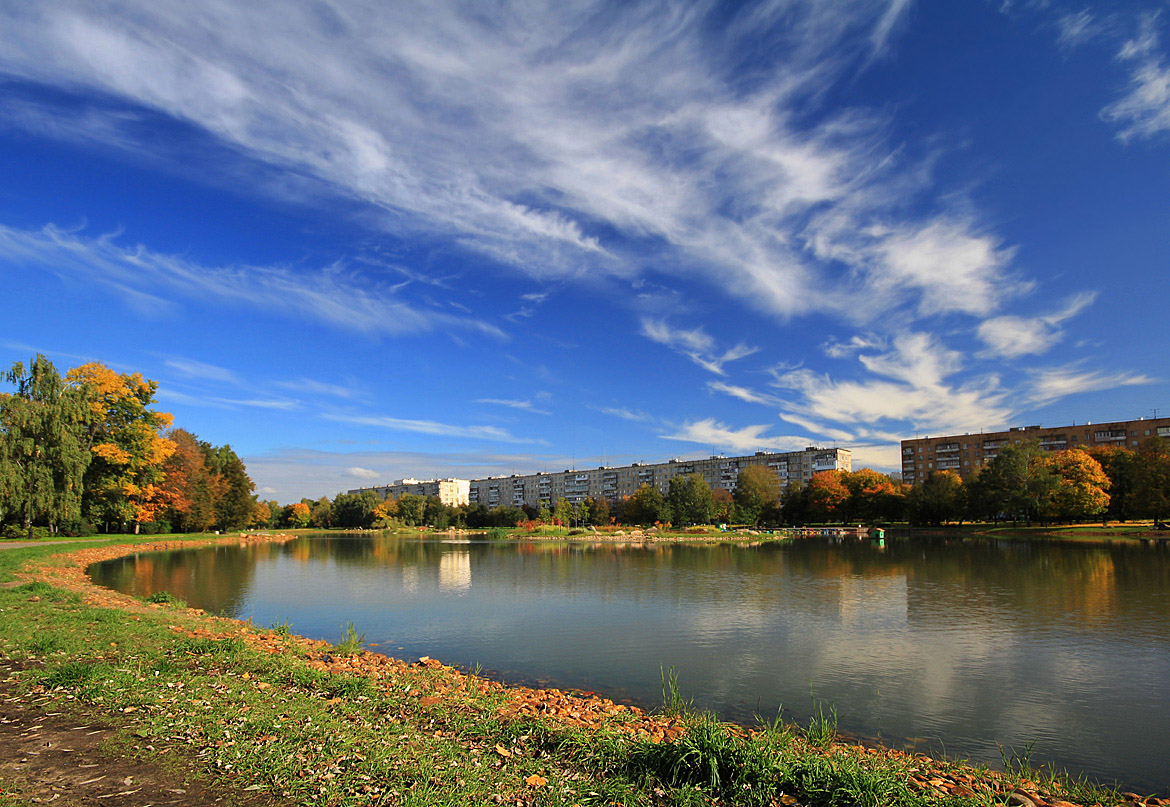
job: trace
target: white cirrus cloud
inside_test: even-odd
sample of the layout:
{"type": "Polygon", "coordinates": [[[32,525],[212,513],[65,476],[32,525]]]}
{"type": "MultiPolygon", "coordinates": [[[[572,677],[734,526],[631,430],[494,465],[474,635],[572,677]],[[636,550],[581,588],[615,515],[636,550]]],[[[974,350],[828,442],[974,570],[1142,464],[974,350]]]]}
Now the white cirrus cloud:
{"type": "Polygon", "coordinates": [[[1161,51],[1157,27],[1159,19],[1155,13],[1143,17],[1138,34],[1124,43],[1118,52],[1117,60],[1132,64],[1128,85],[1124,95],[1102,110],[1102,118],[1120,127],[1117,136],[1122,141],[1155,137],[1170,132],[1170,67],[1166,63],[1165,54],[1161,51]]]}
{"type": "MultiPolygon", "coordinates": [[[[912,4],[908,0],[732,4],[714,29],[707,4],[501,3],[488,15],[456,0],[415,3],[289,0],[205,4],[171,0],[125,0],[113,6],[75,0],[0,5],[0,71],[15,80],[85,97],[86,104],[52,104],[44,93],[10,121],[54,136],[95,140],[141,159],[187,161],[141,120],[147,112],[183,122],[225,152],[291,184],[306,178],[384,214],[385,227],[434,235],[535,277],[632,277],[653,271],[694,277],[769,314],[785,317],[817,310],[870,319],[907,301],[923,315],[953,311],[985,315],[1018,289],[1004,271],[1011,254],[977,223],[951,214],[950,193],[935,193],[927,159],[915,165],[903,144],[888,142],[888,112],[844,108],[809,120],[810,103],[885,52],[912,4]],[[824,259],[844,255],[851,270],[847,283],[824,259]],[[749,51],[759,57],[750,77],[736,69],[749,51]]],[[[399,319],[408,331],[437,318],[406,307],[399,319]]],[[[356,327],[371,327],[370,311],[363,311],[356,327]]],[[[344,320],[334,300],[330,319],[344,320]]]]}
{"type": "Polygon", "coordinates": [[[749,403],[754,403],[766,405],[778,405],[783,401],[775,396],[737,385],[714,381],[707,382],[707,388],[715,392],[719,392],[749,403]]]}
{"type": "Polygon", "coordinates": [[[531,412],[535,414],[546,415],[552,415],[551,411],[539,408],[531,401],[520,399],[503,399],[484,398],[473,401],[476,403],[494,405],[531,412]]]}
{"type": "Polygon", "coordinates": [[[648,423],[656,420],[653,416],[641,411],[637,411],[626,408],[618,407],[594,407],[598,411],[608,415],[632,422],[648,423]]]}
{"type": "Polygon", "coordinates": [[[1063,308],[1051,314],[1032,317],[1006,315],[986,320],[977,327],[977,336],[987,347],[987,354],[1010,358],[1028,355],[1039,355],[1046,352],[1063,338],[1062,323],[1078,314],[1093,303],[1096,297],[1095,293],[1082,293],[1070,298],[1063,308]]]}
{"type": "Polygon", "coordinates": [[[790,451],[801,450],[816,442],[810,438],[802,436],[771,436],[764,433],[772,427],[766,424],[748,426],[737,429],[718,422],[713,417],[683,424],[674,433],[659,435],[664,439],[688,442],[745,453],[760,450],[790,451]]]}
{"type": "Polygon", "coordinates": [[[1029,403],[1036,405],[1042,405],[1070,395],[1114,389],[1125,386],[1143,385],[1153,383],[1155,379],[1145,375],[1129,372],[1109,372],[1089,370],[1083,370],[1074,365],[1059,367],[1038,369],[1031,372],[1031,386],[1026,396],[1029,403]]]}
{"type": "MultiPolygon", "coordinates": [[[[310,270],[276,266],[207,266],[180,256],[157,253],[142,246],[124,247],[115,243],[114,236],[89,237],[51,225],[38,230],[24,230],[0,225],[0,264],[8,271],[50,271],[71,282],[81,278],[106,287],[132,300],[142,297],[144,287],[157,297],[197,298],[314,319],[339,328],[374,334],[401,335],[445,329],[465,329],[504,339],[503,331],[479,320],[442,313],[412,305],[370,279],[350,271],[340,264],[310,270]]],[[[199,369],[190,361],[184,367],[193,373],[199,369]]]]}
{"type": "Polygon", "coordinates": [[[237,385],[241,382],[239,377],[229,369],[190,359],[179,358],[164,359],[165,366],[185,377],[237,385]]]}
{"type": "Polygon", "coordinates": [[[724,365],[757,352],[758,348],[741,344],[721,352],[715,347],[715,340],[700,328],[689,329],[675,329],[662,320],[643,318],[641,322],[643,335],[655,342],[669,347],[694,362],[707,371],[719,375],[725,375],[724,365]]]}
{"type": "Polygon", "coordinates": [[[361,467],[354,466],[346,469],[346,475],[357,479],[370,480],[377,479],[382,476],[379,472],[361,467]]]}
{"type": "Polygon", "coordinates": [[[542,441],[516,437],[504,429],[495,426],[447,424],[435,421],[397,418],[388,416],[369,416],[325,414],[323,418],[334,421],[383,428],[393,431],[409,432],[435,436],[464,438],[509,443],[541,443],[542,441]]]}

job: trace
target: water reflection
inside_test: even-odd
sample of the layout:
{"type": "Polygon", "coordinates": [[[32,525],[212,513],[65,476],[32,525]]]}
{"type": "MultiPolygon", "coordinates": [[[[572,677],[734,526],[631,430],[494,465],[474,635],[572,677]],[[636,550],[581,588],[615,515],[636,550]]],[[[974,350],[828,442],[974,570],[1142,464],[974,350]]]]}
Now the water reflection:
{"type": "Polygon", "coordinates": [[[1170,552],[1151,546],[970,540],[802,541],[788,545],[648,546],[540,542],[458,543],[390,536],[308,536],[286,545],[253,545],[126,558],[95,568],[95,580],[142,595],[165,589],[201,607],[266,624],[289,620],[297,632],[336,641],[343,623],[351,620],[372,641],[400,656],[432,655],[452,664],[480,664],[506,678],[597,690],[654,706],[659,700],[661,667],[676,666],[686,695],[729,718],[745,721],[783,709],[792,719],[808,719],[813,696],[833,701],[847,730],[867,736],[927,737],[927,745],[989,763],[1000,760],[998,745],[1036,744],[1035,758],[1147,790],[1165,788],[1170,781],[1164,758],[1170,735],[1170,552]]]}

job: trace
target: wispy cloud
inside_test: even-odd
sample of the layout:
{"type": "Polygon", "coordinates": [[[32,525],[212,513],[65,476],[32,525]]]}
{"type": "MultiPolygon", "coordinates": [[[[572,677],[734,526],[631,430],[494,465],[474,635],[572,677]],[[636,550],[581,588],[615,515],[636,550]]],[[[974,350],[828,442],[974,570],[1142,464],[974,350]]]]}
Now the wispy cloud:
{"type": "Polygon", "coordinates": [[[240,383],[239,377],[229,369],[189,359],[179,358],[172,358],[164,360],[164,365],[184,377],[235,385],[240,383]]]}
{"type": "Polygon", "coordinates": [[[476,399],[475,403],[495,405],[522,410],[542,415],[552,415],[550,411],[538,408],[533,402],[521,399],[498,399],[485,398],[481,399],[476,399]]]}
{"type": "Polygon", "coordinates": [[[1101,114],[1104,119],[1119,126],[1118,138],[1123,141],[1150,138],[1170,132],[1170,68],[1161,49],[1157,27],[1160,19],[1156,13],[1142,17],[1138,34],[1124,43],[1116,55],[1118,60],[1132,65],[1128,87],[1123,96],[1103,109],[1101,114]]]}
{"type": "Polygon", "coordinates": [[[718,375],[725,375],[724,365],[757,352],[758,348],[748,346],[742,343],[720,353],[715,346],[715,340],[700,328],[687,330],[673,328],[664,321],[643,318],[641,323],[643,335],[660,344],[665,345],[685,356],[706,370],[718,375]]]}
{"type": "Polygon", "coordinates": [[[456,425],[427,420],[404,419],[385,416],[366,416],[326,414],[325,419],[352,424],[377,427],[395,431],[425,434],[435,436],[464,438],[509,443],[542,443],[543,441],[516,437],[504,429],[495,426],[477,425],[456,425]]]}
{"type": "Polygon", "coordinates": [[[746,402],[768,405],[778,405],[782,403],[781,399],[776,396],[763,393],[744,387],[716,381],[708,381],[707,388],[715,392],[720,392],[746,402]]]}
{"type": "Polygon", "coordinates": [[[1007,315],[986,320],[978,326],[977,335],[987,346],[989,355],[997,355],[1008,359],[1026,355],[1039,355],[1046,352],[1063,338],[1062,323],[1078,314],[1094,302],[1096,293],[1081,293],[1069,299],[1063,308],[1051,314],[1034,317],[1007,315]]]}
{"type": "Polygon", "coordinates": [[[346,469],[346,475],[355,478],[365,480],[372,480],[380,478],[383,475],[376,471],[356,466],[346,469]]]}
{"type": "Polygon", "coordinates": [[[777,372],[774,383],[777,387],[795,392],[800,396],[786,406],[786,414],[813,418],[839,424],[865,423],[872,425],[905,423],[938,431],[975,429],[1005,422],[1012,411],[1007,403],[1009,393],[995,376],[976,377],[960,383],[950,381],[962,368],[961,354],[950,349],[928,334],[908,333],[895,338],[888,352],[859,355],[858,360],[869,376],[858,380],[839,380],[805,369],[777,372]]]}
{"type": "MultiPolygon", "coordinates": [[[[437,236],[537,278],[636,277],[652,264],[656,271],[695,277],[769,314],[789,316],[818,309],[868,319],[891,308],[988,313],[1018,288],[1004,271],[1012,253],[976,222],[951,211],[950,194],[935,194],[928,164],[915,164],[900,143],[886,142],[885,112],[843,108],[809,123],[808,103],[885,51],[911,7],[909,0],[828,4],[814,0],[736,5],[711,33],[711,9],[703,4],[549,4],[539,9],[506,1],[487,16],[456,2],[364,4],[274,0],[208,5],[171,0],[130,0],[113,11],[78,0],[46,0],[0,7],[0,71],[21,80],[88,95],[83,115],[66,106],[41,110],[42,131],[100,140],[137,155],[169,156],[137,113],[144,111],[185,122],[221,146],[293,181],[304,176],[386,214],[387,226],[437,236]],[[752,77],[731,79],[744,53],[762,54],[752,77]],[[843,284],[830,259],[847,264],[851,281],[843,284]]],[[[343,306],[345,279],[321,271],[323,318],[361,329],[416,331],[438,324],[437,314],[359,294],[343,306]]],[[[248,289],[284,287],[283,272],[248,272],[248,289]]],[[[216,276],[221,296],[240,297],[240,283],[227,272],[216,276]]],[[[308,292],[296,287],[289,306],[304,311],[308,292]]],[[[460,327],[484,327],[470,320],[449,320],[460,327]]]]}
{"type": "Polygon", "coordinates": [[[346,399],[352,399],[362,397],[363,393],[353,387],[338,385],[303,377],[297,380],[272,382],[274,386],[297,392],[346,399]]]}
{"type": "Polygon", "coordinates": [[[1066,51],[1070,51],[1090,41],[1101,32],[1101,23],[1089,10],[1084,9],[1077,12],[1069,12],[1063,13],[1057,18],[1056,23],[1058,34],[1057,41],[1059,46],[1066,51]]]}
{"type": "Polygon", "coordinates": [[[1156,380],[1146,375],[1129,372],[1106,372],[1081,369],[1073,365],[1050,368],[1036,370],[1031,373],[1032,386],[1026,397],[1029,404],[1042,405],[1070,395],[1114,389],[1125,386],[1152,384],[1156,380]]]}
{"type": "MultiPolygon", "coordinates": [[[[9,271],[51,271],[70,281],[82,278],[105,286],[131,300],[140,299],[147,288],[155,297],[196,298],[313,319],[338,328],[376,334],[401,335],[451,328],[469,330],[504,339],[500,329],[481,321],[417,307],[401,299],[374,280],[358,275],[339,263],[318,270],[278,266],[206,266],[181,256],[160,254],[141,246],[127,248],[116,244],[116,234],[92,238],[51,225],[39,230],[22,230],[0,225],[0,256],[9,271]]],[[[173,369],[196,372],[195,363],[173,369]]]]}
{"type": "Polygon", "coordinates": [[[632,422],[647,423],[652,422],[656,419],[647,413],[618,407],[599,407],[597,411],[632,422]]]}
{"type": "Polygon", "coordinates": [[[767,425],[753,425],[735,429],[717,421],[713,417],[693,422],[686,423],[672,434],[660,435],[664,439],[696,443],[721,449],[727,449],[737,452],[750,452],[758,450],[772,450],[783,451],[800,450],[814,443],[810,438],[798,436],[770,436],[765,434],[771,427],[767,425]]]}

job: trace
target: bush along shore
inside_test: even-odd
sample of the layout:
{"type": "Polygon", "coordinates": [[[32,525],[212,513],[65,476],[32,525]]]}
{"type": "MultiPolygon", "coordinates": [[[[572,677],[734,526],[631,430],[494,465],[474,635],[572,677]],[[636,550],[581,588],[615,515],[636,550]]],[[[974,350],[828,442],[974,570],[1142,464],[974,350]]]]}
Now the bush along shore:
{"type": "MultiPolygon", "coordinates": [[[[831,711],[822,712],[805,728],[767,720],[752,729],[728,724],[690,709],[667,674],[663,710],[653,714],[591,694],[504,685],[425,657],[411,664],[365,650],[353,627],[339,646],[297,637],[284,625],[262,627],[205,614],[162,591],[140,600],[94,586],[84,572],[88,564],[137,551],[193,546],[189,540],[94,546],[52,555],[60,546],[0,552],[0,805],[58,802],[62,804],[593,805],[804,805],[830,807],[897,805],[1170,805],[1170,801],[1149,798],[1043,772],[1009,757],[1006,773],[841,740],[831,711]]],[[[201,541],[288,540],[289,536],[241,536],[201,541]]]]}

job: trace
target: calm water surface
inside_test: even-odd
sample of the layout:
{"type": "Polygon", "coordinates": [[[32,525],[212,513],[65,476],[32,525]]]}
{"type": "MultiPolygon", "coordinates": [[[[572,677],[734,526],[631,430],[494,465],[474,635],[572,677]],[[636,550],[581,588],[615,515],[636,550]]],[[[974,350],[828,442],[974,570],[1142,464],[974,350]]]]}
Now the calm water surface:
{"type": "Polygon", "coordinates": [[[676,667],[684,695],[728,719],[751,723],[755,714],[808,721],[814,697],[834,704],[845,732],[998,765],[1001,745],[1021,749],[1034,742],[1033,759],[1144,791],[1170,792],[1170,550],[1154,546],[1023,541],[897,540],[891,542],[803,540],[787,544],[644,547],[561,543],[459,542],[390,536],[304,536],[286,545],[258,545],[135,555],[91,568],[97,583],[140,596],[166,589],[198,607],[265,625],[288,620],[296,633],[337,642],[343,622],[352,621],[380,651],[408,659],[426,654],[463,667],[479,664],[498,678],[589,690],[649,706],[661,704],[661,668],[676,667]]]}

